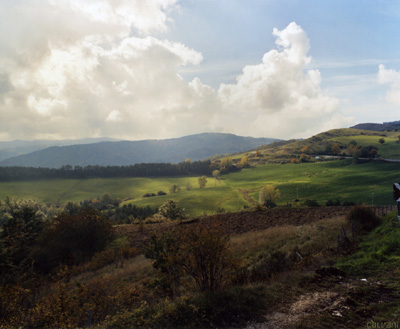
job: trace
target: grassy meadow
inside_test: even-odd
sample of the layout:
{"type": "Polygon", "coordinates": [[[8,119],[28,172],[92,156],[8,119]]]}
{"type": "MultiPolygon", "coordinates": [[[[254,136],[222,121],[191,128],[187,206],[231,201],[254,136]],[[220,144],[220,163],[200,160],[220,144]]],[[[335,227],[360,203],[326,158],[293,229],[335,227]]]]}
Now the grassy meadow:
{"type": "Polygon", "coordinates": [[[393,204],[392,189],[392,184],[400,180],[400,163],[386,163],[370,162],[356,165],[352,165],[350,160],[337,161],[313,163],[277,165],[266,165],[244,170],[238,173],[222,176],[225,183],[233,188],[240,188],[247,189],[253,198],[257,198],[259,187],[270,184],[276,186],[281,192],[279,203],[293,202],[297,198],[301,201],[308,199],[314,199],[321,203],[330,200],[353,201],[353,202],[370,204],[373,198],[374,204],[393,204]]]}
{"type": "MultiPolygon", "coordinates": [[[[323,204],[328,200],[336,200],[379,205],[392,204],[392,183],[400,181],[400,163],[387,163],[369,162],[352,166],[351,160],[294,164],[288,163],[283,165],[275,163],[287,162],[305,147],[322,148],[337,142],[344,147],[354,140],[361,146],[371,145],[378,148],[379,158],[400,158],[400,144],[398,140],[399,132],[381,132],[353,129],[336,129],[314,136],[309,139],[280,144],[276,143],[260,149],[261,155],[255,167],[222,176],[219,181],[209,176],[206,188],[200,189],[196,177],[142,178],[59,179],[15,182],[0,182],[0,201],[6,197],[30,199],[53,204],[64,204],[69,201],[76,202],[99,197],[106,192],[114,197],[123,200],[123,204],[130,203],[142,206],[158,207],[163,201],[172,198],[180,202],[190,216],[215,213],[222,210],[233,212],[255,204],[258,200],[258,194],[260,187],[271,184],[277,187],[282,194],[278,204],[294,203],[297,198],[301,202],[311,198],[323,204]],[[163,190],[167,195],[143,198],[146,193],[156,193],[163,190]],[[180,187],[180,192],[171,195],[169,189],[174,184],[180,187]],[[379,144],[379,138],[385,138],[385,143],[379,144]],[[191,188],[187,189],[188,183],[191,188]]],[[[240,159],[244,154],[228,155],[233,159],[240,159]]],[[[253,159],[255,151],[244,153],[253,159]]]]}
{"type": "Polygon", "coordinates": [[[122,204],[131,203],[141,206],[149,205],[157,207],[164,201],[171,198],[179,201],[186,210],[188,214],[194,216],[214,213],[222,208],[226,211],[237,211],[253,204],[258,200],[258,192],[261,186],[272,184],[281,191],[281,198],[277,204],[293,203],[297,198],[301,202],[308,199],[313,199],[322,204],[329,200],[351,201],[360,203],[385,205],[393,203],[392,196],[392,183],[400,181],[400,164],[371,162],[356,165],[352,165],[350,160],[326,162],[278,165],[263,165],[222,176],[219,181],[209,176],[206,188],[200,189],[196,177],[146,178],[122,178],[70,180],[63,179],[17,182],[0,182],[0,199],[4,199],[8,196],[14,198],[28,198],[47,203],[57,204],[63,204],[69,201],[76,202],[101,196],[104,192],[125,201],[122,204]],[[164,190],[168,195],[143,198],[146,193],[156,193],[164,190]],[[174,183],[180,187],[180,193],[170,194],[169,189],[174,183]],[[185,188],[189,182],[191,189],[185,188]]]}
{"type": "Polygon", "coordinates": [[[338,142],[345,145],[349,144],[353,140],[357,142],[358,145],[363,146],[368,146],[370,145],[376,147],[378,150],[378,154],[380,158],[399,159],[400,155],[400,144],[396,142],[399,141],[399,132],[389,132],[384,134],[387,136],[358,135],[348,136],[340,136],[328,139],[333,142],[338,142]],[[380,144],[379,142],[380,137],[384,139],[386,143],[380,144]]]}

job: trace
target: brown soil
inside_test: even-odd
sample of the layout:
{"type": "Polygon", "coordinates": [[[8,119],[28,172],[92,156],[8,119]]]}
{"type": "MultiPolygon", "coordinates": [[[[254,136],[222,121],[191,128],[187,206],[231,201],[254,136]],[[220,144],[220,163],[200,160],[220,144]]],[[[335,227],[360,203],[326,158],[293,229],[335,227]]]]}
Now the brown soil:
{"type": "Polygon", "coordinates": [[[158,235],[172,230],[180,225],[192,225],[206,221],[212,221],[222,224],[227,233],[231,235],[241,234],[246,232],[264,230],[273,226],[292,225],[299,226],[321,220],[337,217],[344,217],[351,208],[345,207],[316,207],[314,208],[279,208],[269,209],[262,211],[245,211],[234,213],[227,213],[210,216],[205,216],[183,221],[147,224],[142,225],[138,224],[118,225],[116,229],[118,235],[127,235],[133,246],[140,248],[146,243],[153,234],[158,235]]]}

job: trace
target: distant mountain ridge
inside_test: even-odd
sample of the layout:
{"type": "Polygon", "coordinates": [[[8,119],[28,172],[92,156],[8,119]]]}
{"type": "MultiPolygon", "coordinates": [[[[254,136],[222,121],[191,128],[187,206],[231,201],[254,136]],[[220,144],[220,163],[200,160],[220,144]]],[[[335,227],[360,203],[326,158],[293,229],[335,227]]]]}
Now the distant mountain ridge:
{"type": "Polygon", "coordinates": [[[277,141],[279,139],[267,138],[262,138],[244,137],[231,134],[215,133],[201,133],[203,134],[192,135],[179,138],[160,140],[124,141],[103,142],[88,144],[61,146],[54,146],[30,153],[6,159],[0,162],[0,166],[44,167],[51,168],[59,168],[64,165],[79,166],[97,165],[102,166],[114,166],[131,165],[137,163],[150,163],[163,162],[176,163],[181,162],[188,158],[194,161],[198,160],[205,159],[216,154],[235,153],[244,151],[277,141]]]}
{"type": "Polygon", "coordinates": [[[399,121],[387,122],[383,122],[382,124],[378,123],[363,123],[350,127],[351,128],[356,129],[367,130],[376,131],[380,131],[400,129],[400,119],[399,121]]]}
{"type": "Polygon", "coordinates": [[[82,144],[89,144],[107,141],[119,141],[118,139],[110,138],[104,137],[106,138],[88,138],[82,139],[60,140],[35,140],[31,141],[25,140],[0,141],[0,161],[9,158],[41,150],[53,146],[62,146],[82,144]]]}

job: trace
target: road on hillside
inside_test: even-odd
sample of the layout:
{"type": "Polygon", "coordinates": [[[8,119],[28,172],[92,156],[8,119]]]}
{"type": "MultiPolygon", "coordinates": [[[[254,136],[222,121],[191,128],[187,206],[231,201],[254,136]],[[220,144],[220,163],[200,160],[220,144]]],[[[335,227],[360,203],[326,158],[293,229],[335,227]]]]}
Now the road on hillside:
{"type": "MultiPolygon", "coordinates": [[[[358,158],[361,160],[370,160],[386,162],[394,162],[399,163],[400,161],[400,159],[379,158],[378,158],[358,158]]],[[[352,159],[352,157],[348,156],[342,156],[324,155],[315,156],[318,157],[325,159],[352,159]]]]}

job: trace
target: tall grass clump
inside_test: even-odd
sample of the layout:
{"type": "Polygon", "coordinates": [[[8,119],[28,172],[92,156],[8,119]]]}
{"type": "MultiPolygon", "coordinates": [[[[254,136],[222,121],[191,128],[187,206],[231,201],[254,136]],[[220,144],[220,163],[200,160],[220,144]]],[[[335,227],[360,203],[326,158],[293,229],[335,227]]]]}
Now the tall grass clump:
{"type": "Polygon", "coordinates": [[[381,222],[378,216],[376,216],[372,208],[364,205],[356,205],[351,209],[346,218],[353,226],[353,229],[356,234],[360,234],[371,231],[381,223],[381,222]]]}

